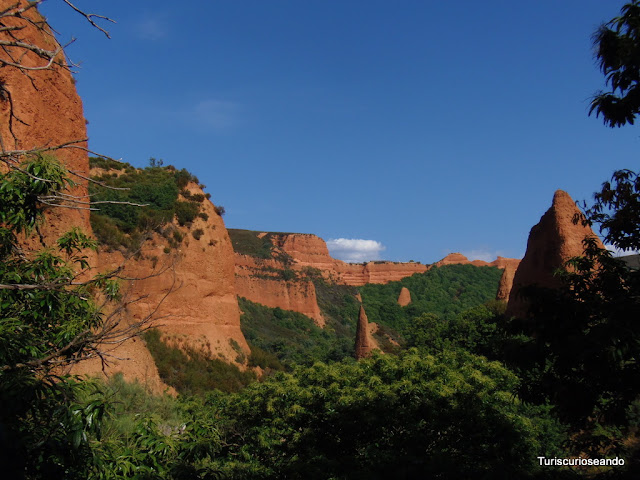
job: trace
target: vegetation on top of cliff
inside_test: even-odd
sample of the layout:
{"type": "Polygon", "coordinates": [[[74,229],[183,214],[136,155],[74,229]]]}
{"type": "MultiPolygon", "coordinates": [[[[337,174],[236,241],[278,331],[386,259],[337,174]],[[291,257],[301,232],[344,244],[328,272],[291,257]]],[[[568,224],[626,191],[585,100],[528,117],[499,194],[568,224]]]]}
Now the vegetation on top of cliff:
{"type": "Polygon", "coordinates": [[[260,232],[241,229],[230,229],[228,231],[234,251],[239,254],[260,258],[267,259],[271,258],[274,245],[267,236],[259,237],[260,232]]]}
{"type": "Polygon", "coordinates": [[[205,214],[200,212],[205,195],[192,195],[184,188],[191,182],[197,183],[198,179],[184,169],[178,170],[173,167],[150,166],[143,169],[136,169],[125,163],[93,158],[91,165],[104,171],[93,179],[113,188],[107,189],[93,183],[89,184],[92,203],[91,222],[92,228],[100,243],[114,249],[125,248],[132,250],[137,249],[146,236],[153,231],[164,234],[171,245],[180,242],[171,238],[171,231],[160,229],[163,225],[172,222],[174,217],[180,226],[189,226],[199,215],[204,218],[205,214]],[[142,207],[116,202],[127,202],[146,205],[142,207]],[[115,169],[120,173],[109,173],[115,169]]]}

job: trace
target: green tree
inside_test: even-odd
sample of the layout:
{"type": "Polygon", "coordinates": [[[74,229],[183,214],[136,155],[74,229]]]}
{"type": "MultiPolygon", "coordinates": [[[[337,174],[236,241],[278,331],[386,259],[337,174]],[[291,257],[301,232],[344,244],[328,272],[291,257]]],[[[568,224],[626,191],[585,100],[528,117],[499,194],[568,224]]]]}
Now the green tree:
{"type": "Polygon", "coordinates": [[[95,242],[77,229],[73,229],[58,239],[55,246],[35,252],[24,252],[18,236],[29,236],[43,221],[42,198],[51,198],[72,185],[64,168],[53,158],[37,155],[4,174],[0,174],[0,309],[0,408],[0,454],[4,457],[2,463],[11,478],[38,478],[45,474],[50,478],[71,478],[87,460],[87,433],[96,431],[105,406],[99,402],[81,406],[76,399],[83,386],[74,379],[59,375],[63,368],[84,358],[100,355],[99,343],[132,332],[128,328],[123,332],[117,328],[117,315],[103,316],[91,298],[100,290],[109,300],[118,296],[117,283],[108,275],[99,275],[87,281],[79,281],[77,272],[88,268],[86,249],[95,248],[95,242]]]}
{"type": "Polygon", "coordinates": [[[593,36],[594,44],[600,69],[605,76],[607,85],[611,88],[608,92],[598,92],[594,97],[591,103],[590,114],[595,112],[597,116],[602,115],[605,125],[612,127],[618,127],[628,124],[634,124],[635,118],[640,111],[640,0],[634,0],[622,6],[621,15],[602,25],[593,36]]]}
{"type": "MultiPolygon", "coordinates": [[[[640,393],[640,272],[629,268],[609,251],[599,246],[595,238],[585,238],[584,254],[568,261],[565,268],[557,273],[562,281],[560,289],[543,289],[529,288],[533,320],[524,323],[514,322],[515,330],[529,335],[521,345],[519,358],[515,362],[526,379],[520,391],[524,398],[535,401],[550,399],[556,406],[561,418],[571,423],[576,431],[586,438],[582,447],[600,452],[609,447],[620,447],[629,422],[629,415],[640,393]],[[624,427],[616,432],[615,426],[624,427]]],[[[605,126],[616,127],[633,123],[640,109],[640,3],[635,0],[622,7],[621,15],[601,27],[594,36],[598,62],[612,91],[598,94],[593,100],[590,113],[603,116],[605,126]]],[[[640,178],[632,170],[617,170],[595,195],[593,203],[585,206],[585,215],[577,215],[574,221],[597,227],[607,243],[622,250],[640,249],[640,178]]]]}
{"type": "Polygon", "coordinates": [[[522,404],[514,394],[518,378],[499,364],[460,350],[425,356],[412,349],[399,356],[381,355],[358,362],[352,361],[330,364],[317,363],[311,367],[298,369],[292,374],[279,373],[262,383],[252,385],[219,405],[224,432],[223,442],[229,446],[221,459],[222,470],[229,478],[346,478],[529,478],[538,473],[536,455],[558,455],[563,437],[561,427],[548,414],[548,408],[522,404]]]}

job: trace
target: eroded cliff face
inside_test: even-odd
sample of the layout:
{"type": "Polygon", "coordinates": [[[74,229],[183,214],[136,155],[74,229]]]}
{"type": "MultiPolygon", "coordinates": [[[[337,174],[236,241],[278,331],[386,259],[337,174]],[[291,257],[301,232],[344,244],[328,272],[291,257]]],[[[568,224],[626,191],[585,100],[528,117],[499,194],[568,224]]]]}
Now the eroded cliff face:
{"type": "Polygon", "coordinates": [[[555,192],[551,206],[541,218],[539,223],[532,227],[529,235],[526,252],[524,257],[516,270],[506,312],[508,316],[526,317],[527,313],[527,303],[519,294],[521,287],[532,285],[549,288],[556,288],[560,285],[558,278],[554,277],[553,272],[564,265],[566,261],[573,257],[583,255],[583,239],[588,236],[595,236],[591,228],[578,224],[573,223],[574,216],[581,213],[569,194],[561,190],[555,192]]]}
{"type": "MultiPolygon", "coordinates": [[[[412,262],[396,262],[378,261],[361,264],[351,264],[332,258],[324,240],[312,234],[277,233],[241,231],[245,234],[252,233],[258,239],[268,239],[272,248],[270,258],[261,258],[236,252],[236,288],[238,295],[270,307],[277,307],[302,313],[314,319],[319,326],[325,325],[317,302],[315,288],[309,276],[318,274],[328,281],[338,284],[353,286],[362,286],[366,284],[385,284],[392,281],[398,281],[409,276],[429,270],[433,266],[412,262]],[[283,278],[283,273],[292,278],[287,279],[283,278]]],[[[490,263],[478,260],[470,261],[461,253],[452,253],[434,265],[438,266],[456,264],[471,264],[477,266],[493,266],[503,269],[507,266],[517,266],[520,260],[501,257],[490,263]]],[[[398,301],[408,301],[404,297],[398,301]]]]}
{"type": "MultiPolygon", "coordinates": [[[[138,255],[131,259],[126,260],[121,252],[101,250],[98,257],[98,268],[102,271],[109,271],[124,266],[121,276],[133,279],[124,285],[129,300],[138,299],[127,307],[126,322],[139,322],[151,316],[152,324],[164,333],[163,338],[177,345],[188,345],[196,349],[208,351],[215,357],[221,357],[230,362],[236,362],[239,350],[248,355],[250,351],[240,327],[240,315],[237,301],[234,278],[234,255],[230,240],[222,218],[217,214],[212,203],[206,200],[202,204],[202,210],[208,217],[207,221],[198,216],[190,227],[181,227],[175,223],[169,226],[182,234],[184,240],[175,248],[170,248],[166,239],[157,233],[144,243],[138,255]],[[192,232],[202,230],[202,234],[196,239],[192,232]]],[[[157,383],[154,372],[155,366],[142,341],[128,341],[113,352],[115,356],[137,361],[117,360],[107,368],[107,374],[123,371],[126,377],[157,383]]],[[[88,373],[98,373],[102,366],[97,362],[86,362],[80,369],[88,373]]],[[[202,190],[194,183],[190,183],[187,188],[193,195],[202,194],[202,190]]]]}
{"type": "Polygon", "coordinates": [[[370,283],[386,283],[428,270],[427,266],[417,263],[371,262],[364,264],[348,264],[331,257],[324,240],[312,234],[281,234],[252,232],[259,239],[268,238],[272,245],[271,258],[260,258],[236,252],[235,257],[236,294],[250,300],[273,308],[277,307],[298,312],[310,317],[320,326],[324,326],[325,322],[317,302],[316,291],[310,276],[318,274],[328,281],[344,285],[361,286],[370,283]]]}
{"type": "Polygon", "coordinates": [[[325,322],[317,302],[315,286],[310,279],[296,273],[295,278],[283,279],[280,273],[284,271],[282,264],[275,260],[257,259],[247,255],[236,254],[235,277],[237,295],[272,308],[276,307],[301,313],[313,319],[318,326],[323,327],[325,322]]]}
{"type": "Polygon", "coordinates": [[[508,264],[503,268],[503,273],[500,280],[497,294],[495,299],[507,302],[509,298],[513,285],[514,276],[517,268],[517,264],[508,264]]]}
{"type": "Polygon", "coordinates": [[[353,286],[361,286],[369,283],[384,284],[392,281],[396,281],[411,275],[424,272],[429,268],[425,265],[412,262],[403,263],[378,261],[361,264],[351,264],[332,258],[324,240],[312,234],[284,234],[276,237],[275,243],[293,260],[292,267],[301,270],[307,267],[318,269],[324,277],[338,283],[353,286]]]}
{"type": "MultiPolygon", "coordinates": [[[[82,103],[75,89],[75,82],[67,67],[63,54],[59,52],[50,68],[21,71],[17,68],[5,65],[0,68],[0,135],[3,150],[28,150],[46,147],[53,147],[74,142],[76,146],[87,148],[87,135],[82,103]]],[[[37,46],[48,51],[56,51],[60,46],[36,8],[30,8],[20,16],[2,18],[2,27],[22,27],[16,30],[1,29],[0,40],[6,42],[16,41],[37,46]]],[[[47,221],[43,232],[47,240],[55,239],[75,225],[87,232],[91,232],[89,221],[89,211],[85,209],[54,208],[47,211],[47,221]]],[[[49,153],[62,162],[69,170],[86,177],[89,171],[88,153],[79,148],[64,148],[49,153]]],[[[49,62],[33,53],[17,47],[5,46],[0,51],[0,57],[4,60],[32,68],[45,66],[49,62]]],[[[87,194],[86,179],[72,175],[71,179],[79,185],[68,193],[80,196],[87,194]]],[[[29,4],[23,0],[0,0],[0,9],[4,11],[12,7],[23,8],[29,4]]]]}

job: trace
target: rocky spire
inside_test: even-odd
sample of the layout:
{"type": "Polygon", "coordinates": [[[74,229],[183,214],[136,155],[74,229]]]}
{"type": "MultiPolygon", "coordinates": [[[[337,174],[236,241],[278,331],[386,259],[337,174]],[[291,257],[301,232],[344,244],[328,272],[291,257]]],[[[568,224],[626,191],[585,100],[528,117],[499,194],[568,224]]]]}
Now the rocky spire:
{"type": "Polygon", "coordinates": [[[360,308],[355,341],[355,358],[358,360],[369,356],[374,348],[374,342],[370,334],[368,320],[363,306],[361,304],[360,308]]]}
{"type": "Polygon", "coordinates": [[[553,276],[553,272],[564,265],[569,258],[583,255],[583,239],[588,236],[595,236],[591,228],[580,223],[573,224],[574,215],[581,213],[568,193],[558,189],[554,195],[552,205],[541,218],[539,223],[532,228],[529,235],[525,256],[516,270],[506,312],[507,316],[525,317],[527,313],[527,303],[519,296],[519,292],[522,287],[532,285],[549,288],[557,288],[560,284],[559,279],[553,276]]]}
{"type": "Polygon", "coordinates": [[[398,305],[403,306],[403,307],[409,305],[411,302],[411,296],[410,292],[407,288],[403,286],[398,297],[397,301],[398,305]]]}
{"type": "Polygon", "coordinates": [[[508,301],[512,288],[517,265],[513,264],[506,264],[505,266],[499,283],[498,290],[496,297],[497,300],[508,301]]]}

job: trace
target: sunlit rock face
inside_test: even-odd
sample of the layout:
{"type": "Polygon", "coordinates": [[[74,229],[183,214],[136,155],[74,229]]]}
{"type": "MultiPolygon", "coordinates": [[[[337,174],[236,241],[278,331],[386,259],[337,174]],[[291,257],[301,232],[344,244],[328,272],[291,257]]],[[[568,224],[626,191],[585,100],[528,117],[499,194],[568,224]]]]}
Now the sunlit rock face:
{"type": "MultiPolygon", "coordinates": [[[[49,68],[22,71],[18,68],[4,65],[0,72],[0,126],[1,146],[4,151],[19,150],[28,150],[46,147],[54,147],[75,142],[74,146],[87,148],[87,132],[82,103],[76,91],[74,79],[68,68],[63,53],[58,53],[49,68]]],[[[18,42],[36,46],[44,50],[54,52],[60,48],[49,27],[36,8],[30,8],[19,17],[6,17],[2,19],[4,28],[21,27],[16,30],[3,29],[0,33],[0,39],[4,42],[18,42]]],[[[55,239],[74,226],[80,227],[86,232],[90,232],[89,210],[76,204],[78,208],[52,208],[47,213],[47,221],[41,230],[47,242],[55,239]]],[[[88,151],[78,148],[64,148],[46,153],[56,157],[70,170],[87,178],[89,170],[88,151]]],[[[19,64],[28,68],[40,68],[50,63],[34,53],[18,47],[6,46],[0,49],[0,57],[5,61],[19,64]]],[[[72,175],[71,179],[78,185],[68,192],[86,201],[87,183],[82,177],[72,175]]],[[[23,0],[0,0],[0,9],[4,11],[10,8],[21,9],[29,4],[23,0]]],[[[7,168],[3,163],[0,169],[7,168]]]]}
{"type": "Polygon", "coordinates": [[[506,312],[508,316],[526,317],[528,308],[527,302],[519,294],[522,287],[533,285],[550,288],[557,288],[560,283],[558,278],[553,275],[554,271],[564,265],[566,261],[573,257],[583,255],[583,240],[588,236],[595,236],[591,228],[580,223],[575,224],[573,218],[581,212],[567,192],[558,189],[554,195],[552,204],[539,221],[531,230],[529,235],[526,252],[515,273],[506,312]]]}

